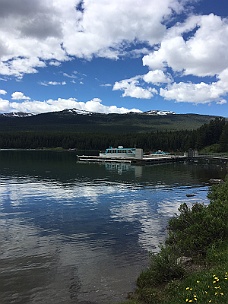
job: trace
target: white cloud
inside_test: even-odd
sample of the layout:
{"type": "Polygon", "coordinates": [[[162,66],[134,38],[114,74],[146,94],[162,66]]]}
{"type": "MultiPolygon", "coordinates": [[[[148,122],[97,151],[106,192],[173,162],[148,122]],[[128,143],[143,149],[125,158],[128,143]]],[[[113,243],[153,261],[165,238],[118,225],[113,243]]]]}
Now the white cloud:
{"type": "Polygon", "coordinates": [[[30,97],[25,96],[22,92],[13,92],[11,96],[13,100],[30,100],[30,97]]]}
{"type": "MultiPolygon", "coordinates": [[[[59,66],[63,61],[72,60],[76,57],[88,59],[99,56],[114,59],[124,56],[138,56],[144,54],[142,61],[149,69],[147,74],[126,79],[115,83],[112,90],[122,90],[122,96],[149,99],[159,92],[154,87],[161,86],[160,95],[166,99],[173,99],[179,102],[206,103],[214,101],[220,104],[224,104],[227,91],[227,82],[223,76],[228,66],[228,18],[222,18],[213,14],[207,15],[195,15],[189,14],[188,18],[181,23],[175,23],[175,18],[186,9],[186,5],[191,4],[193,0],[162,0],[158,4],[157,0],[142,0],[138,1],[126,0],[117,0],[113,1],[105,0],[83,0],[83,10],[75,9],[82,0],[66,0],[63,5],[61,0],[41,1],[21,0],[1,0],[0,21],[0,74],[20,78],[25,74],[39,73],[39,69],[49,66],[59,66]],[[178,84],[175,77],[192,75],[199,78],[197,83],[180,81],[178,84]],[[209,83],[205,76],[217,77],[217,81],[209,83]],[[174,25],[170,26],[170,19],[174,25]]],[[[64,82],[53,81],[40,83],[44,85],[64,85],[64,82]]],[[[72,78],[72,82],[78,75],[74,72],[70,74],[63,72],[64,77],[72,78]]]]}
{"type": "Polygon", "coordinates": [[[60,82],[54,81],[50,81],[48,82],[41,82],[40,84],[44,86],[45,86],[54,85],[52,86],[61,85],[66,85],[66,82],[64,81],[60,82]]]}
{"type": "Polygon", "coordinates": [[[156,80],[158,82],[167,79],[167,86],[160,89],[160,96],[168,100],[174,100],[178,102],[188,102],[197,104],[201,104],[215,102],[220,105],[226,103],[225,97],[228,93],[228,55],[227,51],[228,47],[228,20],[211,14],[207,16],[191,16],[184,23],[179,23],[168,30],[159,47],[149,54],[143,57],[143,65],[148,66],[151,70],[143,77],[144,81],[156,84],[156,80]],[[168,68],[173,74],[174,79],[176,75],[181,76],[193,75],[197,76],[199,81],[191,82],[183,82],[185,81],[170,83],[174,81],[167,72],[168,68]],[[204,79],[205,76],[217,77],[217,81],[213,82],[208,82],[208,78],[204,79]]]}
{"type": "Polygon", "coordinates": [[[102,84],[99,86],[104,87],[111,87],[113,85],[108,83],[106,84],[102,84]]]}
{"type": "Polygon", "coordinates": [[[221,73],[228,65],[228,55],[227,51],[228,45],[228,20],[211,14],[207,16],[190,17],[185,23],[176,25],[168,31],[167,34],[162,41],[159,49],[143,57],[143,64],[147,66],[151,69],[166,69],[167,66],[176,72],[181,72],[185,75],[206,76],[212,76],[221,73]]]}
{"type": "Polygon", "coordinates": [[[137,76],[132,78],[123,80],[119,82],[115,82],[114,87],[113,85],[113,90],[121,90],[125,92],[121,95],[124,97],[128,97],[127,96],[136,98],[145,99],[149,99],[154,96],[153,95],[157,93],[157,90],[153,88],[151,88],[145,89],[139,86],[139,81],[137,81],[143,77],[141,76],[137,76]]]}
{"type": "Polygon", "coordinates": [[[178,83],[174,83],[170,85],[165,89],[161,88],[160,91],[160,95],[166,99],[171,100],[175,100],[178,102],[182,102],[203,103],[209,103],[215,100],[219,104],[225,104],[224,99],[221,98],[228,93],[228,68],[222,72],[218,77],[218,81],[208,84],[204,82],[196,83],[190,83],[192,82],[186,83],[182,82],[178,83]]]}
{"type": "Polygon", "coordinates": [[[60,66],[61,64],[61,62],[53,60],[49,62],[49,65],[54,66],[60,66]]]}
{"type": "Polygon", "coordinates": [[[222,105],[227,103],[228,102],[224,99],[220,99],[222,100],[217,101],[217,104],[222,105]]]}
{"type": "Polygon", "coordinates": [[[28,58],[15,58],[11,60],[5,61],[0,62],[0,73],[4,75],[12,75],[17,77],[20,78],[25,74],[37,73],[38,72],[37,68],[44,67],[47,65],[37,57],[30,57],[28,58]]]}
{"type": "Polygon", "coordinates": [[[68,78],[73,78],[73,79],[77,78],[76,74],[78,73],[75,71],[71,74],[65,73],[63,73],[63,77],[64,76],[68,78]]]}
{"type": "Polygon", "coordinates": [[[172,82],[172,78],[171,75],[165,75],[165,73],[161,70],[153,70],[155,71],[150,71],[145,75],[143,76],[143,80],[148,83],[159,84],[164,83],[168,83],[172,82]]]}
{"type": "Polygon", "coordinates": [[[7,94],[7,91],[0,89],[0,95],[4,95],[7,94]]]}
{"type": "Polygon", "coordinates": [[[81,57],[89,57],[93,54],[98,54],[110,58],[117,58],[119,51],[119,46],[123,47],[122,42],[127,41],[132,42],[136,40],[149,42],[150,44],[159,43],[165,32],[166,28],[163,24],[164,18],[172,14],[172,9],[176,11],[179,9],[178,0],[163,0],[158,7],[156,0],[142,0],[138,3],[136,2],[132,6],[132,0],[127,0],[123,1],[119,0],[113,1],[102,0],[98,1],[84,1],[84,14],[78,12],[77,18],[67,19],[63,26],[64,39],[64,46],[69,54],[81,57]]]}
{"type": "Polygon", "coordinates": [[[41,0],[37,1],[23,0],[1,0],[0,23],[0,55],[1,61],[0,70],[0,74],[5,75],[13,75],[17,77],[21,77],[27,73],[36,73],[38,68],[47,66],[48,64],[58,66],[62,61],[69,60],[74,56],[88,59],[93,56],[97,56],[109,58],[116,58],[125,53],[123,49],[133,42],[146,42],[152,45],[160,42],[166,31],[166,27],[163,22],[175,12],[178,13],[184,8],[178,0],[162,0],[158,6],[156,0],[143,0],[136,2],[132,6],[132,0],[117,0],[113,1],[105,0],[94,1],[88,0],[83,0],[84,11],[75,9],[81,0],[70,0],[64,1],[64,6],[61,0],[52,0],[54,1],[41,0]]]}
{"type": "Polygon", "coordinates": [[[8,112],[9,108],[10,108],[10,104],[8,100],[3,100],[5,99],[0,98],[0,112],[5,113],[3,112],[8,112]]]}
{"type": "Polygon", "coordinates": [[[86,102],[77,101],[77,99],[73,98],[63,99],[65,98],[59,98],[55,100],[53,99],[49,99],[44,101],[30,100],[30,98],[25,96],[22,92],[14,92],[12,95],[12,99],[17,100],[24,100],[19,102],[11,102],[7,100],[0,99],[0,112],[21,112],[32,113],[36,114],[57,111],[61,111],[65,109],[71,109],[75,108],[79,110],[84,110],[92,112],[107,113],[119,113],[121,114],[131,112],[142,112],[137,109],[129,109],[122,107],[119,108],[115,106],[107,106],[103,105],[101,100],[99,98],[95,98],[86,102]]]}

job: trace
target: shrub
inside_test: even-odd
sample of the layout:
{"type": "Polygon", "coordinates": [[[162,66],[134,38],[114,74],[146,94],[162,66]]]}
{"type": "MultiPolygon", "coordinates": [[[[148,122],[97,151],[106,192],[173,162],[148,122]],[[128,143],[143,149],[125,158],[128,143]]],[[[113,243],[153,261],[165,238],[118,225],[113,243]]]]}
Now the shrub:
{"type": "Polygon", "coordinates": [[[162,247],[160,252],[156,254],[151,254],[150,263],[149,268],[141,273],[137,281],[137,287],[143,288],[149,286],[158,286],[164,283],[166,283],[174,279],[182,278],[184,274],[184,270],[182,266],[177,263],[177,257],[171,249],[170,247],[162,247]]]}
{"type": "Polygon", "coordinates": [[[211,202],[208,206],[201,204],[194,204],[191,209],[187,204],[182,204],[179,209],[180,214],[169,221],[169,233],[165,244],[157,254],[151,254],[150,263],[148,269],[142,272],[137,280],[137,289],[135,295],[136,302],[131,303],[139,303],[156,304],[160,303],[167,304],[190,303],[195,302],[203,304],[206,303],[212,303],[223,304],[227,303],[228,297],[227,287],[228,273],[223,270],[227,268],[227,264],[228,214],[228,177],[224,183],[212,187],[208,196],[211,202]],[[181,265],[177,263],[177,258],[182,256],[201,257],[204,263],[203,269],[195,265],[189,273],[181,265]],[[206,269],[205,266],[210,266],[206,269]]]}
{"type": "Polygon", "coordinates": [[[212,244],[222,240],[227,239],[227,234],[228,228],[227,224],[228,212],[228,179],[224,184],[215,186],[213,186],[208,196],[212,202],[207,206],[197,203],[190,208],[186,204],[182,204],[179,209],[180,215],[170,220],[168,228],[169,230],[169,235],[166,241],[167,245],[172,247],[179,255],[194,256],[205,256],[207,250],[212,244]]]}

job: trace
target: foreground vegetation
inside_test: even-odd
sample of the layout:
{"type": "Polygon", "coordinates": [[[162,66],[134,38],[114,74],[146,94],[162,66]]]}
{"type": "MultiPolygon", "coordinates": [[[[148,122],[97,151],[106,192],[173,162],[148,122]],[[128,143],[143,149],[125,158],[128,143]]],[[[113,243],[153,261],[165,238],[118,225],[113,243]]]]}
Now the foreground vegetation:
{"type": "Polygon", "coordinates": [[[186,204],[182,204],[179,209],[180,213],[169,221],[168,230],[168,236],[165,243],[158,254],[151,254],[149,267],[141,273],[137,280],[137,287],[134,293],[129,295],[129,300],[123,304],[169,304],[198,303],[202,304],[209,303],[224,304],[228,303],[228,200],[228,176],[224,183],[212,187],[208,195],[211,203],[207,206],[197,203],[190,208],[186,204]]]}

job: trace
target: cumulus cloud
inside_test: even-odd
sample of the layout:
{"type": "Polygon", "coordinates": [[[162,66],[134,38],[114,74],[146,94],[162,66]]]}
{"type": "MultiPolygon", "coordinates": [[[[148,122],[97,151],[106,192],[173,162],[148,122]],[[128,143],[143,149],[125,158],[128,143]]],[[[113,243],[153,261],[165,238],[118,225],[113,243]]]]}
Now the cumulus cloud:
{"type": "Polygon", "coordinates": [[[181,72],[185,75],[206,76],[212,76],[222,72],[228,65],[228,55],[227,51],[228,45],[228,23],[227,19],[222,19],[221,17],[211,14],[207,16],[194,16],[189,18],[182,24],[178,24],[170,29],[162,41],[158,50],[156,50],[150,54],[143,57],[143,64],[147,66],[151,69],[165,69],[168,65],[174,72],[181,72]]]}
{"type": "MultiPolygon", "coordinates": [[[[190,12],[187,18],[181,14],[183,22],[175,23],[175,18],[186,10],[186,6],[192,3],[192,0],[162,0],[158,4],[157,0],[145,0],[135,1],[133,6],[132,0],[117,0],[113,1],[103,0],[66,0],[63,6],[61,0],[48,1],[44,0],[35,1],[27,0],[0,0],[1,5],[0,16],[0,75],[14,76],[20,79],[26,74],[33,74],[50,65],[58,67],[62,62],[72,60],[77,57],[89,60],[95,57],[102,57],[112,59],[118,59],[122,56],[143,56],[142,65],[148,68],[148,73],[115,82],[112,90],[121,90],[123,97],[150,99],[156,94],[168,100],[175,100],[179,102],[205,103],[214,102],[224,104],[228,89],[226,78],[222,75],[226,72],[228,65],[228,18],[222,18],[214,14],[204,15],[194,15],[190,12]],[[195,76],[195,82],[186,82],[184,76],[195,76]],[[211,77],[214,81],[209,82],[207,77],[211,77]],[[184,78],[177,80],[176,76],[184,78]]],[[[42,82],[41,85],[64,85],[64,82],[42,82]]],[[[64,77],[72,78],[73,84],[76,73],[63,73],[64,77]]]]}
{"type": "Polygon", "coordinates": [[[159,84],[164,83],[168,83],[172,82],[172,76],[168,74],[166,76],[165,73],[161,70],[154,70],[149,72],[143,76],[143,80],[148,83],[159,84]]]}
{"type": "Polygon", "coordinates": [[[4,112],[2,113],[7,112],[8,112],[8,111],[10,108],[10,104],[8,100],[3,100],[5,99],[0,98],[0,112],[4,112]]]}
{"type": "Polygon", "coordinates": [[[226,103],[225,97],[228,93],[228,83],[227,79],[228,75],[228,55],[227,51],[228,45],[228,20],[212,14],[206,16],[191,16],[184,23],[179,23],[167,30],[166,34],[157,48],[149,54],[143,57],[142,61],[144,66],[148,66],[149,72],[142,77],[144,81],[153,85],[164,85],[160,89],[160,96],[168,100],[174,100],[178,102],[188,102],[197,104],[201,104],[215,102],[220,105],[226,103]],[[180,77],[190,75],[196,76],[196,82],[175,82],[176,74],[180,77]],[[208,81],[208,76],[217,78],[217,81],[211,82],[208,81]],[[207,76],[207,79],[203,79],[207,76]],[[170,73],[167,72],[169,69],[170,73]]]}
{"type": "Polygon", "coordinates": [[[143,99],[150,99],[153,95],[157,93],[157,90],[153,88],[151,88],[145,89],[139,86],[139,79],[143,78],[140,76],[136,76],[136,77],[128,79],[123,80],[119,82],[115,82],[114,87],[113,85],[113,90],[120,90],[124,92],[122,95],[124,97],[128,96],[131,97],[143,99]]]}
{"type": "Polygon", "coordinates": [[[15,58],[11,60],[5,61],[0,62],[0,73],[4,75],[15,76],[19,78],[23,78],[22,77],[25,73],[27,74],[31,74],[36,73],[38,72],[37,68],[45,67],[47,65],[37,57],[30,57],[28,58],[15,58]]]}
{"type": "Polygon", "coordinates": [[[19,112],[32,113],[36,114],[49,112],[60,111],[67,109],[72,109],[74,108],[79,110],[83,110],[91,112],[106,113],[106,114],[111,113],[117,113],[121,114],[131,112],[141,112],[140,110],[135,108],[129,109],[122,107],[111,106],[107,106],[103,105],[101,100],[99,98],[95,98],[86,102],[78,101],[77,99],[73,98],[64,99],[64,98],[53,99],[49,99],[44,101],[32,100],[21,92],[15,92],[11,95],[13,100],[21,100],[19,101],[15,101],[11,102],[7,100],[0,98],[0,112],[19,112]]]}
{"type": "MultiPolygon", "coordinates": [[[[1,0],[0,23],[0,55],[1,61],[0,74],[21,77],[27,73],[36,73],[38,68],[46,67],[48,64],[57,66],[63,61],[72,59],[72,56],[88,59],[95,56],[117,59],[124,51],[125,45],[137,41],[145,42],[149,45],[159,43],[165,34],[166,28],[164,22],[170,16],[183,10],[183,7],[178,0],[163,0],[157,6],[157,0],[142,0],[132,5],[132,0],[120,0],[112,1],[102,0],[96,1],[84,0],[82,5],[81,0],[66,0],[62,6],[62,1],[58,0],[49,1],[45,0],[36,1],[24,0],[1,0]]],[[[145,52],[146,48],[141,49],[145,52]]]]}
{"type": "Polygon", "coordinates": [[[0,95],[4,95],[7,94],[7,91],[0,89],[0,95]]]}
{"type": "Polygon", "coordinates": [[[30,97],[25,96],[22,92],[14,92],[13,94],[12,92],[11,98],[14,100],[30,100],[30,97]]]}
{"type": "Polygon", "coordinates": [[[209,84],[204,82],[196,83],[188,82],[190,83],[179,82],[181,83],[174,83],[170,85],[165,89],[161,88],[160,91],[160,95],[166,99],[171,100],[175,100],[178,102],[190,102],[198,104],[199,103],[209,103],[215,100],[219,104],[225,104],[224,99],[221,97],[224,96],[228,93],[228,68],[221,73],[217,76],[218,81],[210,83],[209,84]]]}

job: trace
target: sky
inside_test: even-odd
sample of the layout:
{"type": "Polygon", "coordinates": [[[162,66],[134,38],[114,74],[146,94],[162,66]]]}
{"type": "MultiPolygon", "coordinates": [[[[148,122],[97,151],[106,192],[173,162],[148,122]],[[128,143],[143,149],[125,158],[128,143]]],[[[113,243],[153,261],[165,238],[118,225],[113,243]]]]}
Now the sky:
{"type": "Polygon", "coordinates": [[[75,108],[81,110],[104,113],[113,113],[142,112],[152,110],[172,111],[176,113],[192,113],[228,117],[228,0],[71,0],[0,0],[0,113],[16,112],[41,113],[75,108]]]}

